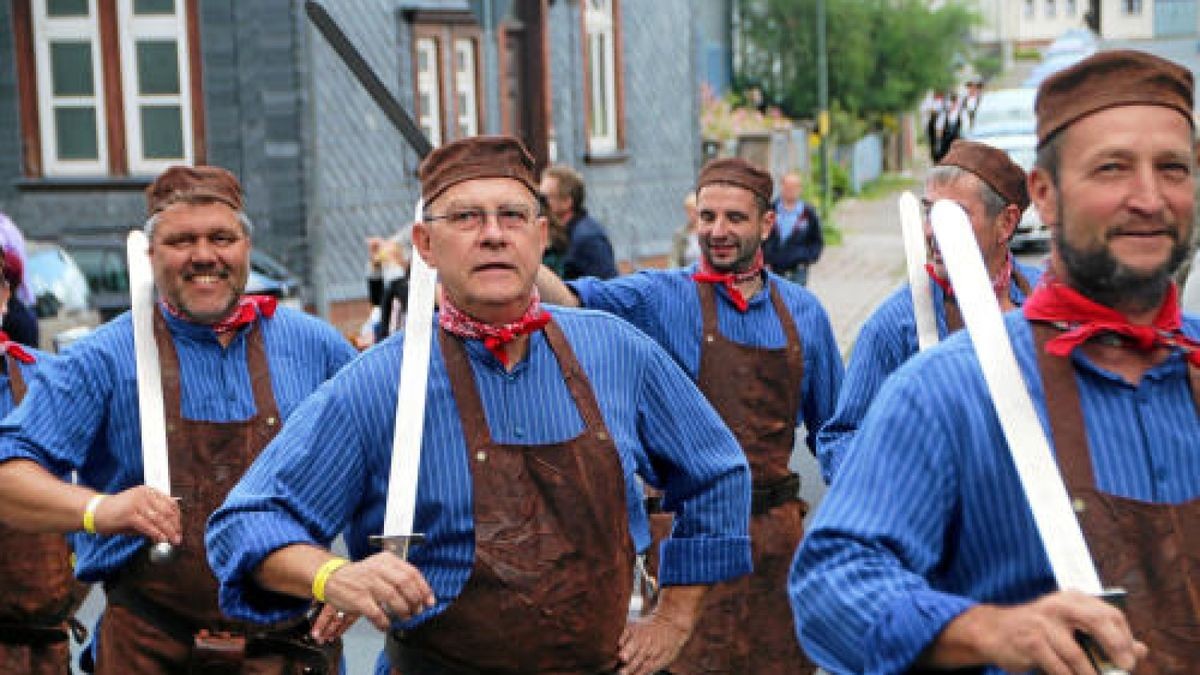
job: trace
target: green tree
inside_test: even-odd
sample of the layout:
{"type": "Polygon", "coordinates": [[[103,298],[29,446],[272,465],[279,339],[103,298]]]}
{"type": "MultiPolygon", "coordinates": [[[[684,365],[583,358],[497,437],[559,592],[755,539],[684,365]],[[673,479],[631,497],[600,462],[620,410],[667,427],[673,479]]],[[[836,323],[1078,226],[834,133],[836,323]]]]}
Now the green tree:
{"type": "MultiPolygon", "coordinates": [[[[928,90],[949,87],[953,82],[955,66],[971,58],[969,30],[978,17],[965,3],[952,1],[932,9],[925,0],[826,0],[830,103],[856,117],[873,121],[885,113],[912,109],[928,90]]],[[[760,87],[767,103],[778,106],[790,117],[814,117],[817,110],[815,32],[816,0],[737,0],[739,65],[736,85],[742,88],[760,87]]]]}

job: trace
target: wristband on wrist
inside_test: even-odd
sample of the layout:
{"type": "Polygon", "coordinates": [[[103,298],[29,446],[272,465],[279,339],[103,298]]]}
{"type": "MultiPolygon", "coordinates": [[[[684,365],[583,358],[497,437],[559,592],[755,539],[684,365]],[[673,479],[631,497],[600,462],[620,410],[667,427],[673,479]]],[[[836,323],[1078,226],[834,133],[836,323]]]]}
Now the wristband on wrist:
{"type": "Polygon", "coordinates": [[[325,602],[325,586],[330,576],[337,570],[350,562],[346,558],[334,557],[324,562],[318,569],[313,579],[312,586],[312,594],[315,599],[320,602],[325,602]]]}
{"type": "Polygon", "coordinates": [[[82,522],[84,531],[90,534],[96,534],[95,521],[95,514],[99,504],[108,496],[104,494],[95,494],[88,502],[84,510],[82,522]]]}

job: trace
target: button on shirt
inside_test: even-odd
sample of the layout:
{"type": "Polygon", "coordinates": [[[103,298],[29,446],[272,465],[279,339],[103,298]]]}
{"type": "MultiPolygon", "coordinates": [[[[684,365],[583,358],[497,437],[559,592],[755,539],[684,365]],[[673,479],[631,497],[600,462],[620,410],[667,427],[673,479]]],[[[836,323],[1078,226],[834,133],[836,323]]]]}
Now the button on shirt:
{"type": "MultiPolygon", "coordinates": [[[[232,616],[260,622],[275,621],[304,610],[308,603],[296,599],[290,606],[256,586],[249,576],[270,552],[292,543],[326,545],[345,527],[347,548],[356,560],[374,553],[367,536],[381,534],[395,422],[397,390],[404,336],[403,332],[372,348],[316,393],[270,445],[211,519],[207,539],[210,561],[221,582],[221,608],[232,616]]],[[[594,390],[623,469],[632,531],[647,529],[635,474],[678,498],[680,506],[673,537],[664,544],[660,581],[666,585],[715,583],[751,571],[748,531],[749,470],[734,438],[696,388],[658,346],[623,321],[601,313],[550,307],[594,390]]],[[[408,556],[429,582],[439,604],[403,625],[414,626],[443,611],[459,594],[473,566],[474,537],[470,470],[462,424],[436,340],[431,357],[414,528],[426,537],[408,556]]],[[[465,343],[491,434],[497,443],[538,445],[569,440],[584,430],[582,418],[566,387],[559,365],[542,332],[531,335],[527,356],[508,373],[477,339],[465,343]]]]}
{"type": "MultiPolygon", "coordinates": [[[[978,602],[1006,604],[1028,602],[1057,588],[965,330],[938,347],[913,358],[884,384],[798,552],[788,587],[802,645],[823,667],[836,672],[905,672],[952,619],[978,602]]],[[[1200,496],[1200,418],[1194,406],[1185,362],[1178,352],[1149,370],[1137,387],[1094,364],[1077,350],[1073,358],[1098,489],[1112,494],[1155,503],[1181,503],[1200,496]]],[[[1018,311],[1004,318],[1020,365],[1047,435],[1049,430],[1030,326],[1018,311]]],[[[1185,333],[1200,337],[1200,318],[1185,317],[1185,333]]]]}
{"type": "MultiPolygon", "coordinates": [[[[698,376],[700,359],[702,320],[696,282],[691,278],[696,266],[673,270],[645,271],[605,281],[593,278],[580,279],[569,283],[585,306],[610,312],[632,323],[665,348],[694,381],[698,376]]],[[[798,285],[786,283],[772,273],[766,273],[766,283],[775,284],[797,327],[803,347],[804,369],[797,420],[805,423],[808,446],[815,451],[815,433],[833,412],[843,374],[841,358],[825,311],[813,294],[798,285]]],[[[786,345],[786,338],[766,287],[749,299],[749,307],[744,313],[737,310],[724,286],[716,285],[718,330],[729,340],[746,346],[780,349],[786,345]]]]}
{"type": "MultiPolygon", "coordinates": [[[[77,469],[82,483],[111,495],[143,483],[136,371],[131,315],[125,312],[38,369],[24,403],[0,424],[0,462],[15,458],[32,459],[59,476],[77,469]]],[[[211,329],[163,313],[180,358],[182,413],[188,419],[220,422],[245,420],[256,413],[246,362],[246,330],[241,331],[227,347],[222,347],[211,329]]],[[[297,311],[281,307],[272,318],[256,322],[263,334],[275,399],[285,419],[308,394],[356,354],[352,347],[330,325],[297,311]]],[[[100,581],[124,564],[146,541],[139,537],[78,534],[73,535],[78,576],[85,581],[100,581]]]]}
{"type": "MultiPolygon", "coordinates": [[[[826,483],[831,482],[870,406],[888,376],[919,351],[911,290],[909,284],[904,284],[883,301],[862,326],[851,353],[836,410],[817,436],[818,456],[826,483]]],[[[932,302],[939,338],[944,341],[948,334],[944,304],[944,292],[938,284],[930,283],[932,302]]],[[[1014,266],[1033,288],[1042,274],[1039,269],[1014,262],[1014,266]]],[[[1014,281],[1009,284],[1009,298],[1017,307],[1025,303],[1025,295],[1014,281]]]]}

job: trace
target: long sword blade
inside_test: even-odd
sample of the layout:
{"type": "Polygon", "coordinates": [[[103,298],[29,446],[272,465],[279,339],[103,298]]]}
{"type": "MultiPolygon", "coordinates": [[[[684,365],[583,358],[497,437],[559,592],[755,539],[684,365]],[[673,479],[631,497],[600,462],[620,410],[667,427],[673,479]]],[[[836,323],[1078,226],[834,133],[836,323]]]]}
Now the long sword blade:
{"type": "Polygon", "coordinates": [[[141,440],[145,484],[168,495],[171,491],[159,354],[153,328],[153,314],[155,310],[154,285],[148,250],[148,241],[142,230],[132,230],[127,239],[128,270],[130,278],[131,310],[133,323],[141,440]]]}
{"type": "Polygon", "coordinates": [[[919,350],[923,351],[939,342],[936,323],[936,316],[933,308],[929,276],[924,267],[926,259],[926,247],[919,202],[911,192],[905,191],[899,198],[899,207],[910,290],[914,309],[914,316],[919,350]]]}

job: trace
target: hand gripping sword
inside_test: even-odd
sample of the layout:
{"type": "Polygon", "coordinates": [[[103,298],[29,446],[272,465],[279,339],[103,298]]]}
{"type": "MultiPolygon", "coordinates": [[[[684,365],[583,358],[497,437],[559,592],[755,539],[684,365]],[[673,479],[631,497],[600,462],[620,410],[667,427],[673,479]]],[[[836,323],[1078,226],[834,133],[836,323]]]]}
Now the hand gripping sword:
{"type": "MultiPolygon", "coordinates": [[[[131,308],[134,335],[139,417],[144,479],[146,485],[168,495],[171,491],[163,396],[159,355],[153,327],[155,307],[154,283],[148,248],[148,240],[143,230],[131,230],[127,239],[127,255],[130,280],[131,308]]],[[[176,551],[169,542],[156,542],[150,548],[150,560],[156,564],[172,560],[176,551]]]]}
{"type": "MultiPolygon", "coordinates": [[[[1037,414],[1018,365],[991,282],[985,269],[967,214],[956,204],[948,200],[940,200],[934,204],[931,214],[932,226],[968,331],[1038,532],[1059,588],[1079,591],[1109,600],[1119,599],[1124,593],[1118,589],[1105,592],[1072,506],[1048,440],[1037,414]]],[[[1098,673],[1102,675],[1121,675],[1126,672],[1110,664],[1093,639],[1081,635],[1081,642],[1098,673]]]]}
{"type": "MultiPolygon", "coordinates": [[[[428,371],[432,336],[432,319],[437,272],[430,268],[418,254],[412,258],[401,368],[383,534],[371,537],[372,541],[403,559],[407,558],[409,547],[423,538],[413,530],[426,400],[428,371]]],[[[309,18],[356,78],[422,160],[432,151],[433,146],[319,2],[308,0],[304,6],[309,18]]],[[[418,199],[414,219],[420,221],[423,216],[423,203],[418,199]]]]}

